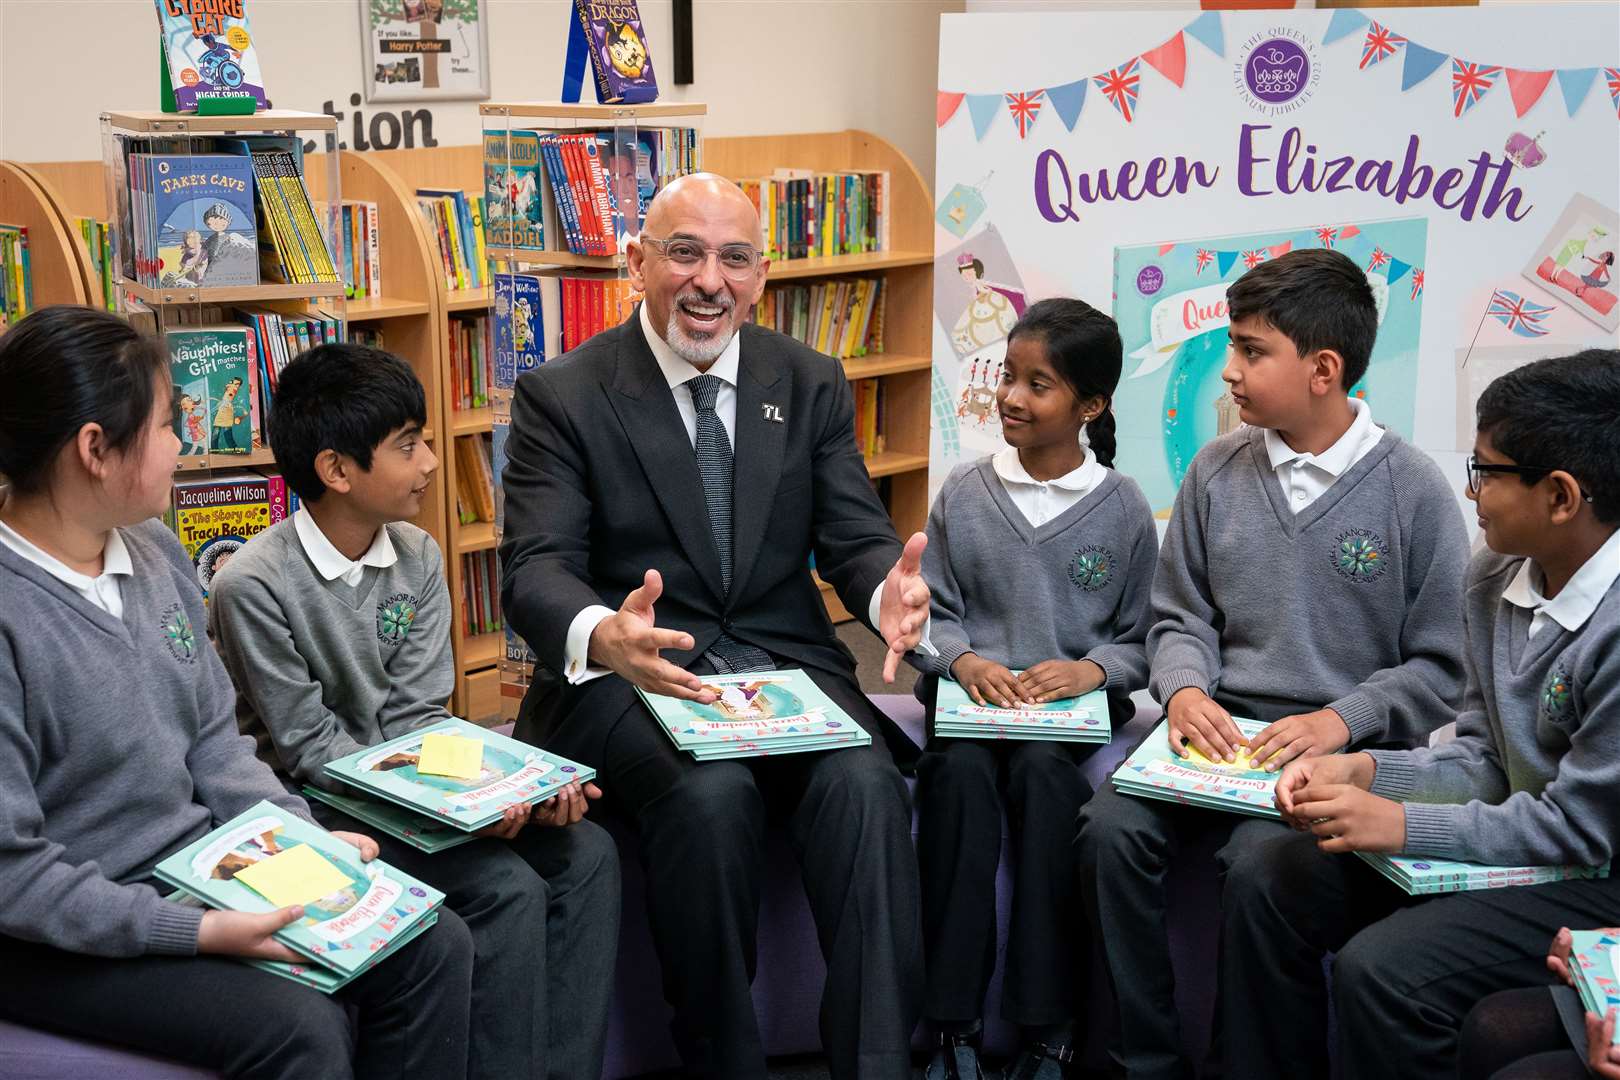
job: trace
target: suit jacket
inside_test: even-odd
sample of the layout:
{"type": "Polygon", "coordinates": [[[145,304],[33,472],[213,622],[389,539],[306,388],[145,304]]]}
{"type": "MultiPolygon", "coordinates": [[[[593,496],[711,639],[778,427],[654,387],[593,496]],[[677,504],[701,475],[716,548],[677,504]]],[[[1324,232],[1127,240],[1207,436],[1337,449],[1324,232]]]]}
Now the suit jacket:
{"type": "MultiPolygon", "coordinates": [[[[690,652],[663,654],[678,666],[691,666],[723,631],[798,665],[853,682],[854,659],[835,635],[810,571],[809,556],[849,610],[865,623],[871,595],[898,558],[902,547],[871,484],[853,434],[853,398],[840,363],[780,334],[747,323],[742,327],[734,443],[733,573],[729,595],[724,590],[695,453],[672,394],[640,328],[639,313],[556,360],[517,379],[504,474],[505,524],[501,553],[503,610],[544,668],[526,697],[515,734],[595,765],[610,727],[637,704],[630,683],[612,674],[572,687],[562,678],[566,632],[580,610],[597,603],[616,609],[649,568],[661,571],[664,592],[654,607],[657,626],[690,632],[696,645],[690,652]]],[[[877,713],[884,735],[899,734],[877,713]]],[[[855,718],[871,728],[873,715],[855,718]]]]}

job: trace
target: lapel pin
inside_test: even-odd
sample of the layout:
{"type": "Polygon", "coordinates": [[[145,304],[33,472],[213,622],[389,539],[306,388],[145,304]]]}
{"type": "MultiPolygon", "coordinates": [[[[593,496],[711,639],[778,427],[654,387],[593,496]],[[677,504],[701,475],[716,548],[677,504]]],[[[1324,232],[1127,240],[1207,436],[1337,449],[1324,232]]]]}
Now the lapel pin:
{"type": "Polygon", "coordinates": [[[785,419],[779,406],[775,403],[763,402],[761,406],[762,419],[776,423],[784,423],[785,419]]]}

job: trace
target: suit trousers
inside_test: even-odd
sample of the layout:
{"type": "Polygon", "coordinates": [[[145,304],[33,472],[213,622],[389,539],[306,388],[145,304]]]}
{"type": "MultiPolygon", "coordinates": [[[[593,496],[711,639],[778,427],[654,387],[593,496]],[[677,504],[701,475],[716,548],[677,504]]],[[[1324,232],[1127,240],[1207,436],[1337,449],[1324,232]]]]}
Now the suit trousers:
{"type": "MultiPolygon", "coordinates": [[[[798,859],[828,971],[820,1012],[821,1039],[833,1080],[904,1080],[910,1076],[910,1036],[918,1018],[922,981],[918,886],[907,790],[880,735],[869,746],[744,760],[700,762],[676,748],[639,700],[613,721],[598,768],[601,784],[639,832],[648,885],[648,906],[667,999],[674,1008],[673,1036],[690,1076],[761,1080],[768,1074],[751,996],[767,822],[781,821],[798,859]]],[[[871,730],[870,704],[845,673],[807,672],[851,716],[871,730]]],[[[708,674],[701,660],[692,670],[708,674]]]]}
{"type": "Polygon", "coordinates": [[[447,893],[446,905],[464,920],[474,948],[468,1076],[476,1080],[522,1077],[544,1080],[590,1080],[601,1076],[619,925],[620,881],[616,848],[607,832],[589,820],[565,827],[526,826],[511,842],[486,837],[430,854],[380,832],[320,802],[311,802],[311,809],[325,828],[365,833],[378,842],[383,860],[447,893]]]}
{"type": "Polygon", "coordinates": [[[1072,855],[1078,812],[1093,792],[1079,765],[1094,747],[1048,741],[937,739],[932,740],[918,763],[918,854],[923,884],[923,920],[927,973],[924,1014],[932,1021],[961,1022],[980,1019],[996,956],[996,878],[1002,844],[1002,808],[1005,804],[1012,842],[1014,886],[1001,1005],[1002,1017],[1015,1024],[1033,1026],[1069,1023],[1075,1015],[1074,980],[1085,975],[1089,936],[1077,914],[1072,855]]]}
{"type": "Polygon", "coordinates": [[[1471,1008],[1494,991],[1550,982],[1544,960],[1558,928],[1613,925],[1620,910],[1620,879],[1578,880],[1411,898],[1354,855],[1323,855],[1311,835],[1289,832],[1271,838],[1253,852],[1252,872],[1227,884],[1222,972],[1228,1075],[1236,1080],[1276,1076],[1327,1078],[1327,997],[1321,958],[1334,951],[1333,1002],[1337,1016],[1339,1064],[1343,1080],[1425,1080],[1456,1075],[1460,1031],[1471,1008]]]}
{"type": "Polygon", "coordinates": [[[473,947],[466,927],[455,913],[441,909],[437,925],[332,996],[223,956],[107,958],[78,954],[0,935],[0,1016],[31,1026],[112,1043],[214,1069],[235,1080],[347,1080],[394,1080],[403,1076],[452,1080],[465,1076],[473,947]],[[358,1026],[352,1026],[344,1005],[358,1011],[358,1026]]]}

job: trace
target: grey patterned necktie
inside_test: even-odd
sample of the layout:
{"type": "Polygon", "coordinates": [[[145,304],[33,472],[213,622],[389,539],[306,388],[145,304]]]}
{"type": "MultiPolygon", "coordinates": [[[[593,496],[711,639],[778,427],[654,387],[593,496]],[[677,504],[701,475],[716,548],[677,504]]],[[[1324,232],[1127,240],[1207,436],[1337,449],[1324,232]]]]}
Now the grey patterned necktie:
{"type": "MultiPolygon", "coordinates": [[[[722,381],[718,376],[703,374],[686,381],[696,412],[695,450],[713,537],[719,556],[723,588],[729,595],[733,569],[733,484],[734,462],[732,447],[715,407],[722,381]]],[[[764,651],[722,633],[704,655],[719,673],[739,673],[773,669],[774,665],[764,651]]]]}

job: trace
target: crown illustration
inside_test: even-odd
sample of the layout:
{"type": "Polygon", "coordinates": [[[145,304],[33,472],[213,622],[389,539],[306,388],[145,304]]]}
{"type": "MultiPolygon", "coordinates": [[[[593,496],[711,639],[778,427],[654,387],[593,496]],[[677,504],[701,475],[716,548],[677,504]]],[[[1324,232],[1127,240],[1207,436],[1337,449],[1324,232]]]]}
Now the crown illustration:
{"type": "Polygon", "coordinates": [[[1296,55],[1290,60],[1285,58],[1281,50],[1274,47],[1262,54],[1258,53],[1254,56],[1252,65],[1255,84],[1260,92],[1270,94],[1292,93],[1298,89],[1305,61],[1303,55],[1296,55]]]}
{"type": "Polygon", "coordinates": [[[957,265],[959,269],[969,267],[977,260],[972,252],[964,252],[957,258],[957,265]]]}

